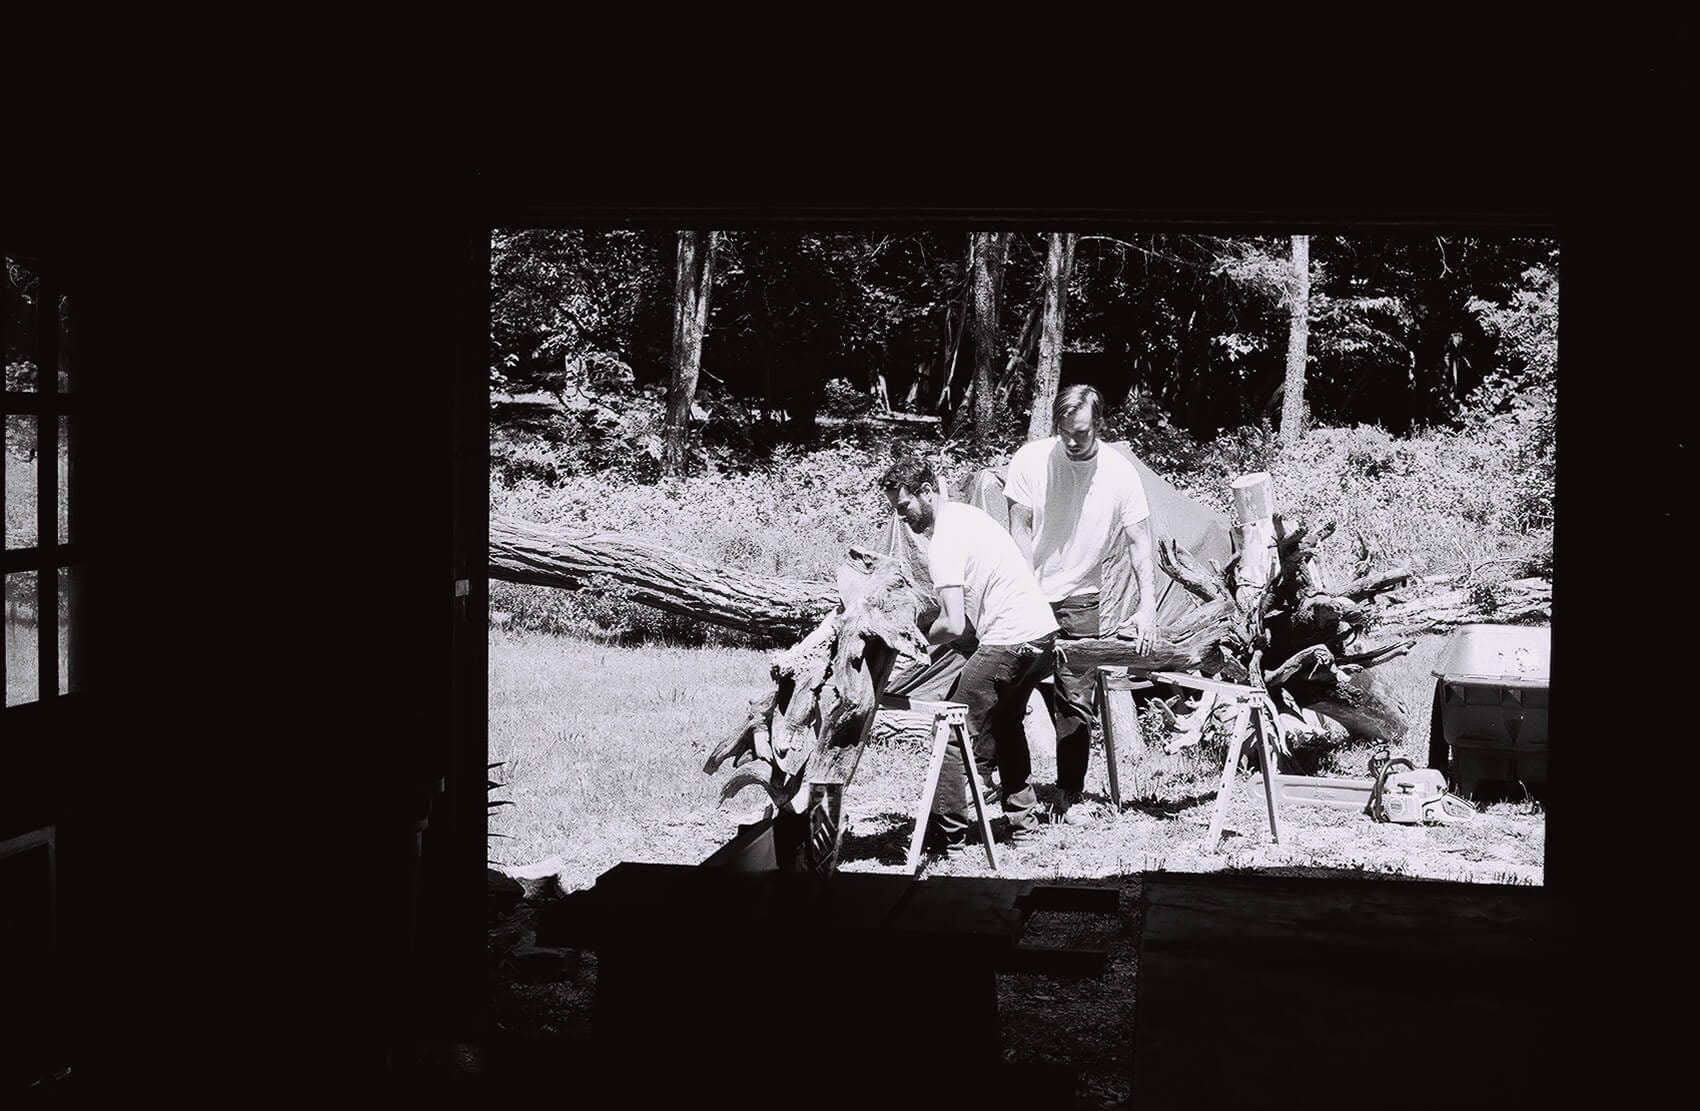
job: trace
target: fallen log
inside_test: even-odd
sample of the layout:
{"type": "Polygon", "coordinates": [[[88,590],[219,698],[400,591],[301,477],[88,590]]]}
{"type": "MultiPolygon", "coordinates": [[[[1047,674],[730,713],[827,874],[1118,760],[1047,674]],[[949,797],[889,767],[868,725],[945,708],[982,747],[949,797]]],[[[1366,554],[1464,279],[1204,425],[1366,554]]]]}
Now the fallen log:
{"type": "Polygon", "coordinates": [[[1180,620],[1155,628],[1150,646],[1145,652],[1136,651],[1132,641],[1118,637],[1071,639],[1058,642],[1068,670],[1078,676],[1092,676],[1100,666],[1126,667],[1139,671],[1198,671],[1235,680],[1246,674],[1234,658],[1248,649],[1253,634],[1218,568],[1208,569],[1170,539],[1157,544],[1157,559],[1163,571],[1201,601],[1180,620]]]}
{"type": "MultiPolygon", "coordinates": [[[[495,580],[579,590],[602,576],[627,586],[634,601],[699,621],[782,640],[803,636],[839,604],[835,583],[736,572],[677,552],[644,538],[614,533],[584,534],[495,515],[490,524],[489,576],[495,580]]],[[[1550,583],[1540,579],[1517,580],[1491,591],[1456,589],[1413,599],[1384,595],[1377,603],[1331,613],[1338,634],[1340,612],[1352,612],[1374,631],[1399,638],[1467,623],[1550,619],[1550,583]]],[[[1234,568],[1206,566],[1167,539],[1156,546],[1163,570],[1200,601],[1218,601],[1228,592],[1227,581],[1234,568]]],[[[1179,625],[1159,629],[1159,637],[1197,662],[1174,664],[1183,668],[1208,666],[1212,657],[1188,641],[1200,638],[1199,626],[1223,623],[1224,636],[1236,643],[1246,640],[1250,631],[1243,619],[1193,612],[1179,625]]],[[[1359,602],[1399,581],[1412,582],[1403,567],[1373,574],[1361,568],[1357,579],[1327,596],[1359,602]]],[[[1314,539],[1327,533],[1327,528],[1283,539],[1281,578],[1293,573],[1293,549],[1314,550],[1314,539]]],[[[1123,664],[1124,648],[1107,648],[1102,662],[1123,664]]],[[[1435,575],[1416,581],[1426,587],[1450,581],[1450,576],[1435,575]]],[[[920,585],[924,607],[936,605],[929,588],[920,585]]],[[[1301,564],[1298,580],[1306,581],[1313,572],[1301,564]]]]}
{"type": "Polygon", "coordinates": [[[494,515],[490,522],[489,575],[501,581],[578,589],[600,575],[628,587],[633,601],[712,624],[785,639],[801,635],[840,603],[835,584],[746,574],[675,552],[655,542],[628,535],[607,533],[579,534],[494,515]]]}
{"type": "Polygon", "coordinates": [[[1477,623],[1508,623],[1551,620],[1551,582],[1540,577],[1509,581],[1489,587],[1460,588],[1412,599],[1392,600],[1371,611],[1371,627],[1376,633],[1402,637],[1443,631],[1457,625],[1477,623]]]}
{"type": "Polygon", "coordinates": [[[1402,564],[1378,572],[1361,574],[1340,588],[1338,592],[1343,597],[1358,600],[1371,599],[1376,595],[1406,584],[1411,576],[1409,565],[1402,564]]]}
{"type": "Polygon", "coordinates": [[[1360,650],[1356,652],[1335,657],[1335,662],[1343,666],[1372,666],[1408,653],[1415,645],[1416,641],[1407,639],[1360,650]]]}
{"type": "Polygon", "coordinates": [[[1330,667],[1334,662],[1333,655],[1324,644],[1316,644],[1302,650],[1274,669],[1265,673],[1265,683],[1271,687],[1279,687],[1289,682],[1302,671],[1313,675],[1318,669],[1330,667]]]}
{"type": "Polygon", "coordinates": [[[1409,729],[1408,709],[1390,685],[1367,669],[1345,676],[1339,670],[1326,670],[1316,678],[1294,677],[1283,686],[1300,706],[1332,719],[1344,727],[1351,738],[1361,740],[1378,740],[1396,743],[1404,741],[1409,729]]]}
{"type": "Polygon", "coordinates": [[[1118,638],[1071,639],[1059,642],[1059,649],[1066,654],[1069,670],[1091,674],[1099,666],[1128,667],[1138,671],[1175,671],[1198,670],[1213,674],[1221,670],[1224,664],[1222,638],[1230,627],[1224,621],[1192,636],[1177,640],[1169,629],[1157,629],[1149,651],[1137,652],[1132,641],[1118,638]]]}

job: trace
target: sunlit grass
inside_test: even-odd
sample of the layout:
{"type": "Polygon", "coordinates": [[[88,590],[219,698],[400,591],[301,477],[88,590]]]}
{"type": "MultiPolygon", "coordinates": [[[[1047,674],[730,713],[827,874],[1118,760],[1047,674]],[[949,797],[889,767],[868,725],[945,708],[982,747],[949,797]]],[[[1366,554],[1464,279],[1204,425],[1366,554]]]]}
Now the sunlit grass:
{"type": "Polygon", "coordinates": [[[489,760],[504,762],[491,776],[506,785],[493,796],[514,801],[490,817],[492,859],[520,865],[559,855],[565,875],[581,876],[583,884],[623,859],[698,863],[736,830],[735,815],[750,808],[755,796],[740,796],[733,807],[722,808],[717,801],[721,778],[701,771],[709,750],[744,718],[748,702],[768,689],[769,656],[753,651],[718,648],[619,648],[537,634],[497,634],[491,636],[489,760]],[[706,841],[696,829],[715,831],[706,841]]]}
{"type": "MultiPolygon", "coordinates": [[[[708,750],[742,722],[748,702],[768,691],[769,653],[727,648],[623,648],[534,634],[497,633],[490,638],[490,760],[506,762],[492,774],[507,785],[494,796],[515,801],[490,817],[492,859],[512,866],[556,858],[563,887],[582,888],[622,859],[698,864],[735,833],[738,819],[759,810],[766,797],[753,787],[723,806],[717,797],[730,769],[711,776],[701,770],[708,750]]],[[[1003,847],[1001,875],[1028,878],[1106,877],[1145,870],[1212,871],[1226,869],[1325,868],[1381,875],[1503,883],[1542,883],[1545,823],[1539,808],[1526,804],[1493,805],[1468,824],[1425,827],[1375,823],[1363,814],[1304,804],[1284,808],[1286,843],[1271,843],[1261,793],[1241,771],[1230,799],[1224,841],[1215,851],[1204,843],[1221,764],[1190,756],[1150,758],[1137,768],[1131,752],[1120,754],[1125,808],[1085,827],[1047,826],[1019,846],[1003,847]]],[[[927,760],[926,741],[911,733],[881,729],[865,753],[846,798],[848,871],[900,871],[927,760]]],[[[1397,754],[1426,765],[1432,665],[1445,638],[1423,637],[1410,655],[1377,667],[1409,704],[1411,729],[1397,754]]],[[[936,874],[991,875],[978,851],[928,866],[936,874]]],[[[1107,773],[1101,748],[1093,756],[1085,784],[1088,798],[1108,803],[1107,773]]],[[[1372,747],[1342,749],[1328,774],[1363,775],[1372,747]]],[[[1047,800],[1054,780],[1054,753],[1043,747],[1033,752],[1034,782],[1047,800]]]]}

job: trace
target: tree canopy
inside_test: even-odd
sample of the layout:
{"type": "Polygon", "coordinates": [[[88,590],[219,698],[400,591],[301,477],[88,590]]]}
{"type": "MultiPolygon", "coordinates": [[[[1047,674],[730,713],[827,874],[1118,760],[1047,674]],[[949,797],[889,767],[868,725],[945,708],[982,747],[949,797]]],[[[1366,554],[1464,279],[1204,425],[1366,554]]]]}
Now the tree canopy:
{"type": "MultiPolygon", "coordinates": [[[[847,389],[866,395],[881,374],[893,403],[932,414],[941,395],[955,421],[976,364],[968,230],[869,227],[850,230],[738,230],[722,233],[700,361],[706,423],[749,421],[752,410],[786,410],[790,436],[809,436],[817,413],[847,389]]],[[[1551,239],[1413,234],[1313,234],[1310,239],[1305,402],[1314,422],[1338,425],[1374,423],[1394,432],[1537,404],[1531,419],[1550,419],[1550,388],[1555,368],[1559,250],[1551,239]]],[[[1172,232],[1095,234],[1079,234],[1067,283],[1067,325],[1059,382],[1097,385],[1114,407],[1136,393],[1195,436],[1277,420],[1286,368],[1293,275],[1290,237],[1172,232]]],[[[674,234],[666,230],[498,230],[492,240],[491,376],[497,391],[555,393],[603,432],[618,422],[621,398],[659,397],[668,380],[673,308],[674,234]]],[[[1010,365],[1043,296],[1049,236],[1022,230],[999,238],[995,365],[1010,365]]],[[[999,383],[1001,417],[1026,428],[1031,366],[1019,380],[999,383]]]]}

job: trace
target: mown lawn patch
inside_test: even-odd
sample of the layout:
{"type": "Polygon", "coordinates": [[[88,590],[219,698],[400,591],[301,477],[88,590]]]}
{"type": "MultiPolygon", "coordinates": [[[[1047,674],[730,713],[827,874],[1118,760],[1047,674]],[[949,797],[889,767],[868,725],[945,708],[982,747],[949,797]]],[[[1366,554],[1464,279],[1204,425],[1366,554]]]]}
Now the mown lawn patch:
{"type": "MultiPolygon", "coordinates": [[[[733,648],[619,647],[533,633],[491,633],[489,760],[503,760],[504,797],[515,802],[490,817],[493,859],[512,866],[558,857],[562,887],[580,889],[621,860],[698,863],[725,842],[765,801],[755,788],[722,805],[718,793],[728,771],[709,776],[701,768],[710,747],[741,722],[748,702],[768,689],[769,653],[733,648]]],[[[1328,868],[1398,876],[1508,883],[1542,883],[1545,816],[1532,803],[1498,803],[1467,825],[1419,827],[1373,823],[1367,816],[1315,806],[1288,807],[1289,844],[1270,843],[1261,797],[1242,771],[1230,803],[1224,845],[1212,853],[1204,843],[1219,765],[1190,754],[1156,758],[1135,777],[1125,754],[1122,781],[1141,784],[1112,814],[1101,749],[1089,769],[1085,794],[1101,804],[1100,820],[1086,827],[1047,826],[1019,846],[1003,847],[1003,875],[1048,878],[1107,877],[1149,870],[1291,869],[1328,868]]],[[[927,756],[922,740],[903,731],[880,731],[866,752],[847,797],[846,870],[901,870],[927,756]]],[[[1444,637],[1423,637],[1410,655],[1382,666],[1410,705],[1411,733],[1392,753],[1426,764],[1432,664],[1444,637]]],[[[1322,774],[1364,775],[1372,747],[1360,746],[1335,751],[1322,774]]],[[[935,874],[990,875],[983,856],[973,853],[928,865],[935,874]]],[[[1035,781],[1046,799],[1054,778],[1054,752],[1042,743],[1033,750],[1035,781]]]]}

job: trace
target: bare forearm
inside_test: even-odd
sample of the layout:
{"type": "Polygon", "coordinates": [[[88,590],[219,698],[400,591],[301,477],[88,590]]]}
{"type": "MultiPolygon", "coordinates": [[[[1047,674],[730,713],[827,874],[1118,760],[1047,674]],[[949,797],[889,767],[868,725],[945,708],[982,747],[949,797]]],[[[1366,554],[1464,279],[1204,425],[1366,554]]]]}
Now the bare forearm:
{"type": "Polygon", "coordinates": [[[1033,518],[1031,508],[1009,501],[1009,531],[1025,561],[1031,567],[1033,559],[1033,518]]]}
{"type": "Polygon", "coordinates": [[[1156,605],[1156,579],[1154,570],[1153,547],[1149,522],[1145,521],[1129,532],[1131,569],[1137,591],[1138,601],[1134,617],[1150,627],[1154,625],[1156,605]]]}
{"type": "Polygon", "coordinates": [[[965,617],[963,592],[961,587],[946,587],[939,591],[940,610],[938,614],[927,630],[928,644],[944,644],[957,639],[965,630],[965,617]]]}
{"type": "Polygon", "coordinates": [[[1019,525],[1012,520],[1011,534],[1023,558],[1030,567],[1033,559],[1033,548],[1031,527],[1026,525],[1019,525]]]}
{"type": "Polygon", "coordinates": [[[1135,610],[1135,618],[1154,624],[1156,607],[1155,590],[1155,579],[1148,563],[1143,571],[1135,570],[1134,574],[1136,580],[1139,600],[1135,610]]]}

